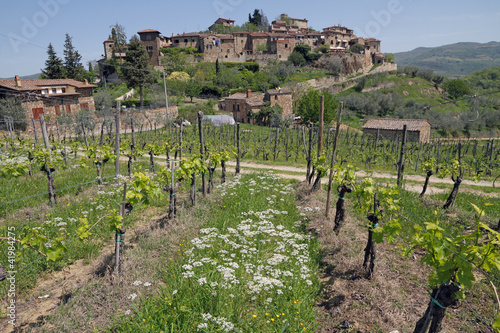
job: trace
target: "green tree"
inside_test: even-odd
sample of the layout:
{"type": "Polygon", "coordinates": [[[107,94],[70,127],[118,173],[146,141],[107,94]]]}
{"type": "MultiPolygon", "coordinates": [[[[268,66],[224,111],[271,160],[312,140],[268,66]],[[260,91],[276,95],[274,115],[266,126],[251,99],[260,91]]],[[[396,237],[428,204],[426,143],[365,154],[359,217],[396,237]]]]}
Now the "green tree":
{"type": "Polygon", "coordinates": [[[24,108],[21,103],[20,99],[16,97],[8,97],[0,100],[0,118],[3,123],[4,116],[8,116],[13,117],[14,123],[14,129],[26,130],[27,125],[27,121],[26,112],[24,108]]]}
{"type": "Polygon", "coordinates": [[[387,53],[385,56],[385,57],[387,61],[387,62],[392,63],[393,63],[395,59],[395,55],[391,53],[387,53]]]}
{"type": "Polygon", "coordinates": [[[365,48],[363,45],[362,45],[358,43],[356,44],[352,45],[350,49],[352,53],[356,54],[360,54],[362,50],[363,52],[365,48]]]}
{"type": "Polygon", "coordinates": [[[115,58],[115,53],[123,53],[126,47],[127,41],[127,39],[124,26],[123,26],[118,23],[113,24],[115,25],[110,26],[111,30],[111,35],[110,33],[109,39],[113,40],[114,42],[113,46],[112,47],[112,58],[115,58]]]}
{"type": "Polygon", "coordinates": [[[167,75],[171,74],[173,72],[180,71],[184,71],[187,64],[187,55],[183,53],[181,48],[162,48],[161,50],[164,55],[161,60],[162,65],[164,68],[167,75]]]}
{"type": "Polygon", "coordinates": [[[185,83],[185,91],[188,97],[189,96],[191,100],[191,104],[193,101],[193,97],[196,97],[200,95],[202,91],[202,86],[197,80],[191,79],[185,83]]]}
{"type": "Polygon", "coordinates": [[[140,100],[140,107],[142,111],[144,103],[143,89],[154,82],[154,76],[153,71],[150,67],[149,62],[149,56],[144,46],[135,34],[130,40],[127,51],[125,61],[121,69],[124,79],[129,87],[135,88],[139,88],[140,100]]]}
{"type": "Polygon", "coordinates": [[[50,42],[47,50],[48,58],[45,62],[45,68],[41,70],[42,72],[40,79],[59,79],[64,77],[62,60],[58,57],[51,43],[50,42]]]}
{"type": "Polygon", "coordinates": [[[257,46],[257,51],[260,52],[267,52],[268,50],[268,48],[267,44],[261,44],[257,46]]]}
{"type": "Polygon", "coordinates": [[[74,47],[72,43],[72,37],[67,34],[66,35],[64,46],[64,74],[66,78],[74,79],[78,81],[83,81],[86,77],[86,72],[81,62],[82,57],[79,53],[74,47]]]}
{"type": "Polygon", "coordinates": [[[111,95],[108,90],[103,89],[96,92],[94,95],[95,108],[102,113],[103,113],[111,108],[113,104],[113,99],[111,95]]]}
{"type": "Polygon", "coordinates": [[[305,65],[306,63],[305,57],[304,57],[302,53],[293,51],[289,56],[288,60],[293,63],[293,65],[297,67],[301,67],[305,65]]]}
{"type": "Polygon", "coordinates": [[[304,44],[300,44],[296,46],[295,45],[294,52],[297,52],[303,55],[304,58],[307,59],[309,52],[310,54],[311,48],[309,45],[304,44]]]}
{"type": "Polygon", "coordinates": [[[318,90],[310,89],[305,93],[299,101],[297,108],[297,115],[301,116],[305,121],[310,121],[316,124],[319,120],[320,100],[320,95],[324,96],[324,122],[327,124],[334,120],[339,104],[339,102],[334,96],[327,92],[321,93],[318,90]]]}
{"type": "Polygon", "coordinates": [[[471,92],[465,81],[461,79],[452,79],[454,80],[449,80],[445,82],[443,86],[444,90],[448,93],[448,95],[451,99],[455,99],[460,97],[471,93],[471,92]]]}

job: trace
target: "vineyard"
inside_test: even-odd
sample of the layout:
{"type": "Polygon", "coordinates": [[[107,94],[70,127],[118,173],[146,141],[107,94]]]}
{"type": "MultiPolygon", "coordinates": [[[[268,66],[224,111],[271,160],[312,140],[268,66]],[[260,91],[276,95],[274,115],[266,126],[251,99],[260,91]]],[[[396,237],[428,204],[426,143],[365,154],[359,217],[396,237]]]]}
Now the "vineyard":
{"type": "Polygon", "coordinates": [[[204,121],[202,113],[193,125],[174,124],[167,117],[152,118],[139,113],[74,121],[61,117],[57,122],[41,119],[32,139],[7,131],[0,143],[0,264],[8,271],[0,285],[2,300],[2,330],[11,331],[9,312],[13,284],[18,305],[16,324],[20,331],[88,332],[93,331],[186,332],[190,331],[283,332],[413,331],[418,332],[458,331],[477,332],[500,330],[498,288],[500,284],[500,190],[500,148],[498,139],[435,140],[430,143],[407,142],[405,130],[390,139],[367,135],[349,127],[302,126],[274,128],[243,124],[216,126],[204,121]],[[22,317],[34,299],[51,298],[50,290],[39,290],[41,281],[78,263],[91,264],[100,262],[90,275],[91,282],[81,281],[75,290],[66,290],[56,309],[29,320],[22,317]],[[291,167],[302,172],[280,170],[280,177],[267,169],[291,167]],[[402,292],[411,296],[402,298],[395,286],[400,285],[405,284],[402,292]],[[420,176],[424,182],[407,180],[412,176],[420,176]],[[302,177],[300,183],[287,178],[302,177]],[[253,170],[241,167],[253,164],[253,170]]]}

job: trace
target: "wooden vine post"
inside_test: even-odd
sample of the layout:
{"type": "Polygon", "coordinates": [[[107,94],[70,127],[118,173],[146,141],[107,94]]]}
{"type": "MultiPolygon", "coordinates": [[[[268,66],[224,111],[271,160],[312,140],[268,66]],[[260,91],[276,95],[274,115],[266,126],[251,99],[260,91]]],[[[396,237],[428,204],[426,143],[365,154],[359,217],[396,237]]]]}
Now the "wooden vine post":
{"type": "Polygon", "coordinates": [[[237,123],[237,157],[235,175],[241,174],[240,173],[240,159],[241,155],[240,136],[240,123],[237,123]]]}
{"type": "Polygon", "coordinates": [[[311,123],[309,125],[309,143],[307,151],[307,166],[306,177],[306,181],[311,182],[312,174],[311,168],[312,160],[311,156],[312,152],[312,137],[313,127],[311,123]]]}
{"type": "Polygon", "coordinates": [[[115,116],[116,133],[115,146],[115,153],[116,157],[115,164],[115,181],[118,182],[118,177],[120,173],[119,168],[120,147],[120,118],[121,102],[117,100],[117,104],[115,116]]]}
{"type": "MultiPolygon", "coordinates": [[[[203,162],[205,159],[205,149],[204,151],[205,145],[204,134],[203,129],[203,112],[199,111],[198,114],[199,135],[200,141],[200,155],[203,162]]],[[[202,175],[202,191],[203,197],[206,197],[206,185],[205,172],[203,172],[202,175]]]]}
{"type": "MultiPolygon", "coordinates": [[[[125,236],[125,228],[117,228],[115,235],[115,264],[114,273],[119,276],[120,272],[120,253],[123,249],[125,236]]],[[[126,213],[126,208],[125,210],[126,202],[127,183],[125,181],[124,185],[123,196],[122,204],[120,206],[119,213],[122,219],[125,217],[126,213]]]]}
{"type": "Polygon", "coordinates": [[[169,186],[168,184],[164,187],[164,191],[168,191],[170,195],[169,205],[168,212],[168,219],[172,219],[176,218],[177,209],[176,208],[177,196],[177,192],[182,180],[183,179],[178,179],[176,183],[175,178],[175,173],[176,165],[180,162],[177,160],[170,160],[169,162],[170,166],[171,178],[171,183],[169,186]]]}
{"type": "MultiPolygon", "coordinates": [[[[56,170],[49,166],[48,168],[45,163],[41,168],[41,171],[44,171],[46,174],[48,183],[49,201],[51,206],[57,204],[57,201],[54,181],[52,173],[56,170]]],[[[49,162],[52,162],[52,155],[49,142],[46,125],[45,120],[43,114],[40,117],[40,121],[45,148],[48,150],[49,156],[49,162]]]]}
{"type": "Polygon", "coordinates": [[[402,185],[404,174],[404,161],[405,147],[407,131],[407,127],[406,123],[403,127],[403,132],[401,144],[400,155],[398,163],[397,162],[398,168],[397,185],[398,187],[402,185]]]}
{"type": "Polygon", "coordinates": [[[330,166],[329,181],[327,193],[326,210],[325,215],[328,219],[329,215],[329,205],[333,180],[333,168],[335,164],[336,153],[339,134],[340,129],[340,125],[342,117],[343,106],[343,102],[340,102],[339,110],[337,119],[336,130],[333,146],[330,166]]]}
{"type": "Polygon", "coordinates": [[[363,265],[364,268],[368,268],[368,278],[370,279],[373,277],[375,265],[376,253],[376,246],[373,240],[373,231],[378,225],[379,220],[377,214],[379,211],[377,195],[375,193],[374,198],[374,213],[367,214],[367,219],[371,222],[371,226],[369,228],[368,237],[368,241],[366,246],[364,250],[365,252],[364,260],[363,265]]]}

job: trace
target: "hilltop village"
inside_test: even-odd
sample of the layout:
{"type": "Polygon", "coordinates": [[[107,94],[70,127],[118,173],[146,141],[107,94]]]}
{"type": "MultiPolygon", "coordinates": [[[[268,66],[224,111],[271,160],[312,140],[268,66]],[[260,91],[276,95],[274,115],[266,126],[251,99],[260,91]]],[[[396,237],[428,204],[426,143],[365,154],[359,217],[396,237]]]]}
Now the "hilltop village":
{"type": "MultiPolygon", "coordinates": [[[[385,61],[381,48],[381,40],[356,36],[353,30],[340,25],[327,27],[321,32],[309,28],[307,19],[292,18],[283,13],[280,20],[272,21],[267,31],[237,31],[229,33],[218,33],[216,31],[233,30],[235,21],[230,19],[219,18],[208,28],[207,32],[195,32],[178,34],[168,37],[162,35],[160,31],[153,29],[146,29],[137,32],[150,57],[150,64],[156,68],[161,69],[162,48],[193,48],[202,61],[215,62],[251,62],[265,63],[272,60],[287,60],[297,45],[304,44],[309,46],[314,50],[324,45],[329,46],[327,53],[343,55],[351,52],[354,46],[355,53],[363,55],[364,63],[363,67],[367,68],[385,61]]],[[[109,39],[104,41],[104,49],[103,60],[116,59],[124,59],[126,52],[125,48],[116,49],[115,40],[109,39]]]]}

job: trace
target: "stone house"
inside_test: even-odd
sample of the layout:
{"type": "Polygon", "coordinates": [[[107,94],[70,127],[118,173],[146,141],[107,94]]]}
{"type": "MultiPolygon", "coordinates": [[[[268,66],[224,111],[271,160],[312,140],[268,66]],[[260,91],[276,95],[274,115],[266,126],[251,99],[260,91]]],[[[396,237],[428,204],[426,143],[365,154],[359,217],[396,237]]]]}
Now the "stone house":
{"type": "Polygon", "coordinates": [[[169,46],[168,38],[162,36],[160,32],[156,30],[152,29],[146,29],[137,32],[140,38],[140,40],[145,47],[148,54],[150,58],[150,63],[153,67],[157,67],[161,65],[160,60],[161,53],[160,48],[169,46]]]}
{"type": "Polygon", "coordinates": [[[378,135],[387,139],[394,139],[397,137],[402,138],[403,125],[407,125],[407,142],[416,142],[429,143],[431,134],[431,125],[426,119],[389,119],[379,118],[377,119],[370,119],[363,127],[363,133],[373,135],[378,135]]]}
{"type": "Polygon", "coordinates": [[[211,31],[215,30],[216,26],[230,27],[234,27],[234,20],[222,18],[218,18],[208,29],[210,31],[211,31]]]}
{"type": "Polygon", "coordinates": [[[266,102],[269,102],[271,107],[278,104],[283,108],[283,117],[293,117],[292,102],[292,91],[287,89],[278,89],[274,90],[270,90],[265,93],[252,92],[251,89],[244,93],[235,93],[219,101],[219,109],[232,112],[234,120],[241,123],[249,123],[253,122],[254,115],[259,112],[266,102]]]}
{"type": "Polygon", "coordinates": [[[22,80],[16,75],[15,80],[0,80],[0,98],[16,95],[21,96],[22,104],[26,111],[26,115],[28,119],[39,119],[40,114],[46,116],[54,117],[82,110],[95,111],[95,107],[93,95],[93,90],[96,86],[88,83],[86,79],[84,83],[71,79],[52,79],[22,80]]]}

